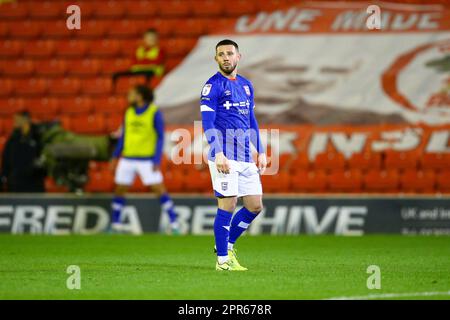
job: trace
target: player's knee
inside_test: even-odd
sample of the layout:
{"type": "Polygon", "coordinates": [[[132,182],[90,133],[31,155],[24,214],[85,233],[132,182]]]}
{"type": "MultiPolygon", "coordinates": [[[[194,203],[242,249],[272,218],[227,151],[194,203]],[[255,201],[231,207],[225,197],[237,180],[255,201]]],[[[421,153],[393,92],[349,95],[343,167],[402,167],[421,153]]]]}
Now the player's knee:
{"type": "Polygon", "coordinates": [[[250,205],[245,207],[249,210],[249,211],[255,214],[259,214],[262,211],[263,207],[262,202],[253,203],[250,205]]]}
{"type": "Polygon", "coordinates": [[[223,210],[230,212],[234,212],[236,208],[237,204],[237,198],[233,197],[235,198],[224,198],[219,200],[218,207],[223,210]]]}

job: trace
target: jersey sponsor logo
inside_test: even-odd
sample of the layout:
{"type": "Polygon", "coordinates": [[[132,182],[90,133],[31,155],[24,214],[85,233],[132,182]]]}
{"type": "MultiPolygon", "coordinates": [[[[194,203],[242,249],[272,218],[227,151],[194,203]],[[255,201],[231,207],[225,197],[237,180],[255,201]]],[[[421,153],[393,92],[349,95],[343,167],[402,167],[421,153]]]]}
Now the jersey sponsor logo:
{"type": "Polygon", "coordinates": [[[244,86],[243,87],[247,95],[250,96],[251,94],[249,86],[246,85],[244,86]]]}
{"type": "Polygon", "coordinates": [[[230,96],[231,95],[231,91],[229,90],[227,90],[224,92],[225,96],[230,96]]]}
{"type": "Polygon", "coordinates": [[[207,95],[210,93],[212,86],[211,84],[207,84],[203,87],[202,91],[202,95],[206,96],[207,95]]]}

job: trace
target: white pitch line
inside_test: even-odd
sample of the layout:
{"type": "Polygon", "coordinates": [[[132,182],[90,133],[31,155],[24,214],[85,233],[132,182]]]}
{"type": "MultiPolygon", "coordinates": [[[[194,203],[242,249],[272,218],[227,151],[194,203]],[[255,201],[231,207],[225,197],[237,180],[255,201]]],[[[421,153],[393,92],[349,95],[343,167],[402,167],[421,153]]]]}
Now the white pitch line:
{"type": "Polygon", "coordinates": [[[361,300],[380,299],[389,298],[412,297],[432,296],[443,295],[449,295],[450,297],[450,291],[446,291],[448,292],[424,292],[402,293],[395,293],[375,294],[371,294],[364,296],[350,296],[334,297],[326,299],[324,300],[361,300]]]}

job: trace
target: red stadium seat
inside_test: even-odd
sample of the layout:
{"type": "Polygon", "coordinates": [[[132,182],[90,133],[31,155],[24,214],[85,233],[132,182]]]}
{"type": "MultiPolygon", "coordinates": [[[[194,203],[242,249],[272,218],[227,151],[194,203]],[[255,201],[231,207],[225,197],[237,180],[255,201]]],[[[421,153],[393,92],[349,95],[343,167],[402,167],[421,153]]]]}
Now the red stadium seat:
{"type": "Polygon", "coordinates": [[[364,183],[364,190],[371,192],[394,192],[398,191],[399,183],[399,173],[395,170],[384,170],[370,169],[365,175],[363,179],[364,183]]]}
{"type": "Polygon", "coordinates": [[[77,37],[94,38],[103,38],[105,37],[107,32],[112,28],[115,21],[103,20],[88,20],[90,21],[82,22],[82,26],[80,30],[76,30],[76,33],[77,37]]]}
{"type": "Polygon", "coordinates": [[[92,110],[92,100],[88,97],[82,97],[76,96],[74,97],[61,98],[57,101],[59,101],[59,106],[62,114],[71,116],[74,115],[85,115],[89,114],[92,110]]]}
{"type": "Polygon", "coordinates": [[[362,176],[361,171],[357,169],[351,170],[333,170],[329,173],[328,178],[328,186],[330,191],[335,192],[360,192],[362,188],[362,176]]]}
{"type": "Polygon", "coordinates": [[[25,102],[26,109],[30,111],[32,118],[39,120],[53,120],[57,118],[57,114],[59,109],[58,101],[53,98],[33,98],[31,99],[27,99],[25,102]]]}
{"type": "Polygon", "coordinates": [[[7,118],[3,118],[3,125],[2,123],[3,129],[2,128],[4,136],[9,136],[13,130],[14,128],[14,121],[13,117],[9,117],[7,118]]]}
{"type": "Polygon", "coordinates": [[[127,102],[125,96],[104,96],[106,97],[101,97],[94,99],[92,103],[95,113],[112,114],[122,114],[127,106],[127,102]]]}
{"type": "Polygon", "coordinates": [[[161,16],[166,17],[184,17],[188,16],[191,12],[191,10],[190,3],[186,1],[176,0],[166,0],[162,1],[158,1],[158,12],[161,16]]]}
{"type": "Polygon", "coordinates": [[[25,38],[29,39],[36,38],[40,35],[43,29],[43,25],[42,24],[35,21],[14,21],[10,23],[9,32],[10,37],[13,39],[21,38],[25,38]]]}
{"type": "Polygon", "coordinates": [[[294,191],[301,192],[324,192],[327,188],[327,176],[323,170],[296,170],[291,176],[290,182],[291,186],[290,189],[294,191]]]}
{"type": "Polygon", "coordinates": [[[77,116],[71,117],[70,122],[70,129],[75,132],[82,134],[100,134],[104,133],[105,129],[105,124],[104,117],[99,115],[90,115],[88,116],[77,116]]]}
{"type": "Polygon", "coordinates": [[[95,18],[94,17],[96,8],[95,3],[94,1],[84,0],[82,1],[76,1],[75,4],[77,4],[79,6],[82,13],[82,19],[91,18],[88,20],[95,20],[95,18]]]}
{"type": "Polygon", "coordinates": [[[292,4],[292,1],[286,0],[265,0],[263,1],[256,1],[256,6],[258,11],[271,12],[276,10],[285,8],[287,5],[292,4]]]}
{"type": "Polygon", "coordinates": [[[81,40],[64,40],[56,43],[56,55],[59,57],[80,58],[85,56],[87,49],[88,42],[81,40]]]}
{"type": "Polygon", "coordinates": [[[436,180],[437,180],[437,190],[443,193],[450,193],[450,170],[446,169],[447,170],[443,170],[438,173],[437,174],[436,180]]]}
{"type": "Polygon", "coordinates": [[[6,136],[0,136],[0,154],[3,154],[3,151],[8,138],[8,136],[4,135],[6,136]]]}
{"type": "Polygon", "coordinates": [[[168,171],[164,171],[164,183],[169,192],[180,192],[184,191],[184,178],[183,174],[179,171],[174,171],[170,170],[168,171]]]}
{"type": "Polygon", "coordinates": [[[292,170],[290,171],[300,170],[304,170],[309,168],[311,164],[310,162],[307,154],[303,152],[298,152],[295,157],[292,161],[290,169],[292,170]]]}
{"type": "Polygon", "coordinates": [[[102,40],[100,41],[91,43],[88,53],[93,57],[114,57],[118,55],[120,51],[120,44],[118,41],[114,40],[102,40]]]}
{"type": "Polygon", "coordinates": [[[215,19],[210,19],[210,20],[206,25],[206,32],[209,33],[221,32],[223,30],[228,29],[226,30],[231,29],[231,30],[235,29],[236,19],[234,18],[219,18],[215,19]]]}
{"type": "Polygon", "coordinates": [[[329,152],[325,152],[327,153],[322,153],[317,155],[313,163],[314,168],[319,169],[329,170],[334,169],[343,169],[345,166],[345,159],[343,155],[339,153],[329,152]]]}
{"type": "Polygon", "coordinates": [[[143,32],[144,31],[140,29],[140,24],[132,20],[120,20],[114,24],[114,27],[107,31],[108,37],[115,38],[128,38],[139,37],[141,36],[143,32]]]}
{"type": "Polygon", "coordinates": [[[67,78],[63,77],[65,78],[54,78],[49,80],[49,92],[54,95],[75,95],[79,93],[81,85],[80,84],[80,80],[76,78],[67,78]]]}
{"type": "Polygon", "coordinates": [[[82,81],[82,91],[84,94],[95,95],[106,95],[110,93],[111,93],[112,86],[112,82],[110,78],[104,77],[98,77],[96,78],[90,78],[82,81]]]}
{"type": "Polygon", "coordinates": [[[10,23],[8,22],[4,22],[0,21],[0,38],[5,38],[9,35],[10,31],[10,23]]]}
{"type": "Polygon", "coordinates": [[[67,65],[65,61],[66,60],[56,59],[49,59],[47,60],[38,61],[40,62],[35,65],[35,71],[38,76],[47,77],[60,77],[65,75],[67,69],[67,65]]]}
{"type": "Polygon", "coordinates": [[[141,24],[141,30],[145,30],[149,28],[153,28],[157,30],[157,31],[161,37],[166,37],[172,35],[175,29],[179,28],[178,24],[180,20],[174,19],[164,19],[158,18],[160,19],[152,19],[141,24]]]}
{"type": "Polygon", "coordinates": [[[168,72],[176,68],[184,59],[183,57],[171,57],[173,58],[168,58],[165,63],[165,67],[167,73],[168,72]]]}
{"type": "Polygon", "coordinates": [[[68,116],[61,115],[59,119],[61,127],[68,131],[72,130],[71,129],[71,118],[68,116]]]}
{"type": "Polygon", "coordinates": [[[176,27],[173,31],[173,32],[176,36],[185,37],[197,37],[205,33],[207,28],[207,22],[210,20],[202,19],[182,19],[184,20],[179,20],[176,27]]]}
{"type": "Polygon", "coordinates": [[[0,4],[0,20],[21,20],[25,19],[28,15],[28,8],[20,0],[20,4],[19,2],[13,2],[0,4]]]}
{"type": "Polygon", "coordinates": [[[233,17],[237,17],[243,15],[249,15],[255,13],[257,9],[255,5],[255,2],[251,1],[243,0],[235,0],[232,5],[225,5],[224,8],[224,12],[229,16],[233,17]]]}
{"type": "Polygon", "coordinates": [[[1,41],[0,44],[0,58],[13,58],[17,59],[21,57],[23,50],[23,43],[22,41],[12,40],[7,40],[5,41],[1,41]]]}
{"type": "Polygon", "coordinates": [[[69,66],[68,74],[72,76],[79,76],[81,77],[86,76],[90,77],[95,76],[100,72],[101,67],[101,63],[99,60],[95,59],[89,59],[85,58],[85,59],[72,60],[69,66]]]}
{"type": "Polygon", "coordinates": [[[114,188],[114,178],[112,172],[105,170],[101,170],[103,171],[98,171],[90,173],[89,175],[89,179],[87,183],[84,187],[85,192],[112,192],[114,188]]]}
{"type": "Polygon", "coordinates": [[[124,3],[125,7],[125,15],[129,18],[147,18],[157,16],[159,9],[157,2],[153,1],[143,0],[129,0],[124,3]]]}
{"type": "Polygon", "coordinates": [[[65,193],[69,192],[69,189],[65,186],[58,185],[53,178],[49,177],[45,178],[45,188],[46,192],[51,193],[65,193]]]}
{"type": "Polygon", "coordinates": [[[25,49],[23,53],[24,56],[28,58],[47,58],[53,55],[53,54],[55,50],[54,42],[53,41],[45,40],[39,40],[37,41],[30,41],[30,42],[26,44],[25,49]]]}
{"type": "Polygon", "coordinates": [[[370,152],[364,152],[360,153],[354,153],[348,160],[348,164],[349,168],[357,169],[361,169],[365,170],[370,169],[379,169],[381,166],[381,155],[380,153],[370,152]]]}
{"type": "Polygon", "coordinates": [[[139,39],[133,39],[129,40],[122,40],[120,43],[120,56],[125,59],[129,59],[134,56],[137,48],[141,40],[139,39]]]}
{"type": "Polygon", "coordinates": [[[10,62],[3,65],[3,73],[5,76],[12,77],[23,77],[27,76],[28,77],[32,75],[34,71],[34,66],[33,61],[29,60],[21,59],[17,59],[19,60],[14,60],[10,62]]]}
{"type": "Polygon", "coordinates": [[[207,1],[202,1],[201,5],[197,5],[197,3],[195,2],[191,2],[193,12],[195,16],[204,17],[220,16],[223,15],[224,11],[224,3],[221,2],[216,0],[205,0],[207,1]]]}
{"type": "Polygon", "coordinates": [[[430,193],[435,191],[436,178],[435,177],[434,171],[430,170],[425,171],[413,169],[406,169],[403,173],[400,178],[401,190],[404,192],[413,192],[430,193]]]}
{"type": "Polygon", "coordinates": [[[120,95],[121,94],[126,94],[129,90],[132,87],[139,84],[143,84],[145,83],[145,79],[142,75],[142,77],[119,78],[116,85],[115,93],[120,95]]]}
{"type": "Polygon", "coordinates": [[[286,171],[279,171],[277,174],[273,175],[263,175],[261,176],[261,180],[263,187],[264,192],[273,193],[281,193],[279,192],[285,193],[289,191],[290,191],[290,177],[288,172],[286,171]]]}
{"type": "Polygon", "coordinates": [[[444,153],[424,153],[421,157],[420,161],[422,169],[450,169],[450,154],[444,153]]]}
{"type": "Polygon", "coordinates": [[[94,15],[98,18],[115,19],[119,19],[124,16],[125,10],[125,8],[122,2],[118,1],[97,1],[93,4],[95,5],[95,10],[94,15]]]}
{"type": "MultiPolygon", "coordinates": [[[[0,116],[4,117],[5,116],[9,117],[25,108],[25,103],[24,99],[20,98],[1,98],[0,101],[0,116]]],[[[1,78],[0,80],[0,88],[1,86],[1,78]]]]}
{"type": "Polygon", "coordinates": [[[128,70],[131,66],[132,62],[131,59],[118,59],[114,58],[112,59],[103,59],[98,61],[102,64],[101,65],[100,72],[104,75],[111,75],[115,72],[119,71],[128,70]]]}
{"type": "Polygon", "coordinates": [[[1,87],[0,93],[0,97],[9,97],[14,91],[14,82],[9,79],[4,78],[0,78],[0,89],[1,87]]]}
{"type": "Polygon", "coordinates": [[[121,114],[115,114],[113,115],[109,115],[106,119],[106,129],[108,133],[114,132],[117,130],[122,126],[123,122],[123,115],[121,114]]]}
{"type": "Polygon", "coordinates": [[[55,19],[59,18],[62,19],[66,19],[67,17],[66,11],[66,7],[63,2],[47,1],[33,1],[32,3],[28,3],[29,14],[32,19],[55,19]]]}
{"type": "Polygon", "coordinates": [[[149,187],[144,186],[139,176],[136,176],[136,177],[132,185],[129,190],[129,192],[134,193],[139,193],[148,192],[149,187]]]}
{"type": "Polygon", "coordinates": [[[197,42],[197,38],[173,38],[163,41],[161,41],[161,45],[165,50],[169,56],[184,56],[188,53],[193,49],[197,42]]]}
{"type": "Polygon", "coordinates": [[[46,79],[40,78],[26,78],[28,79],[18,80],[15,83],[15,92],[17,96],[41,96],[47,92],[47,88],[48,84],[46,79]]]}
{"type": "Polygon", "coordinates": [[[418,151],[406,152],[402,152],[390,150],[387,150],[385,153],[384,165],[386,169],[413,169],[417,168],[418,158],[418,151]]]}
{"type": "Polygon", "coordinates": [[[185,172],[184,179],[190,183],[185,184],[186,190],[190,192],[207,192],[211,190],[211,181],[209,172],[206,170],[198,170],[193,166],[188,166],[192,169],[190,169],[185,172]]]}
{"type": "MultiPolygon", "coordinates": [[[[45,26],[42,31],[42,38],[48,39],[50,38],[55,39],[70,38],[76,34],[77,35],[82,30],[71,30],[67,28],[66,19],[67,18],[62,19],[45,21],[45,26]]],[[[83,11],[82,16],[84,19],[84,13],[83,11]]],[[[82,23],[82,24],[84,28],[83,21],[82,23]]]]}

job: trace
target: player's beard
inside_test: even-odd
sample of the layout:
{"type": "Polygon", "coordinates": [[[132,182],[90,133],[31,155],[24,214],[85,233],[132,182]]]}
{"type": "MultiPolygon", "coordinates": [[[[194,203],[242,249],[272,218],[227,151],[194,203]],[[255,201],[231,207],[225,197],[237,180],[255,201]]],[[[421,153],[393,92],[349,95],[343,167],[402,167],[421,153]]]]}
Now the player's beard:
{"type": "Polygon", "coordinates": [[[232,69],[224,69],[223,65],[220,65],[219,63],[219,67],[221,71],[227,75],[230,75],[236,68],[237,64],[233,66],[232,65],[232,69]]]}

